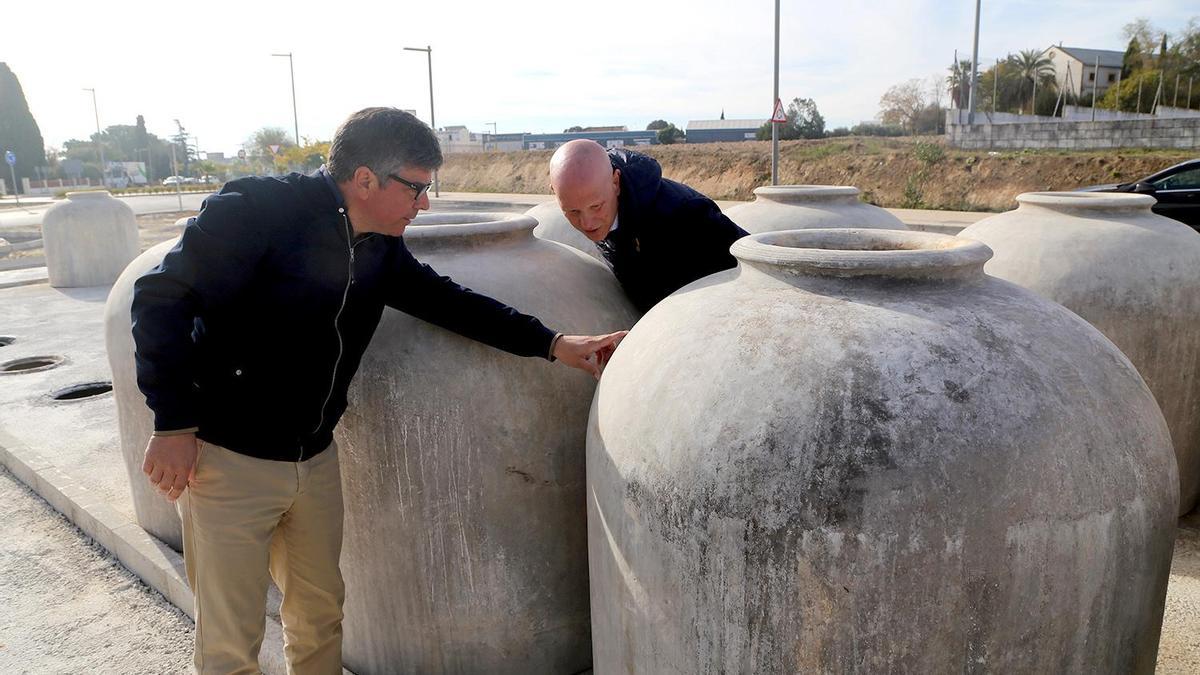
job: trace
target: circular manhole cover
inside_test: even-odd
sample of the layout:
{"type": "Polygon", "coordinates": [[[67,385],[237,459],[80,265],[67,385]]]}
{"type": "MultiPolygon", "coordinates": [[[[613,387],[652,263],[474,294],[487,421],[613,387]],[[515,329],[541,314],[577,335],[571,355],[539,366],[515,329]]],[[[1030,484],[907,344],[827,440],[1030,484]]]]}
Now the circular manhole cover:
{"type": "Polygon", "coordinates": [[[12,336],[0,336],[0,347],[7,346],[13,344],[16,340],[16,338],[12,336]]]}
{"type": "Polygon", "coordinates": [[[104,381],[102,382],[93,382],[74,385],[52,392],[51,396],[54,400],[63,401],[73,401],[98,396],[112,391],[112,386],[111,382],[104,381]]]}
{"type": "Polygon", "coordinates": [[[6,361],[0,364],[0,374],[16,374],[34,372],[46,370],[56,367],[64,362],[64,358],[60,356],[34,356],[6,361]]]}

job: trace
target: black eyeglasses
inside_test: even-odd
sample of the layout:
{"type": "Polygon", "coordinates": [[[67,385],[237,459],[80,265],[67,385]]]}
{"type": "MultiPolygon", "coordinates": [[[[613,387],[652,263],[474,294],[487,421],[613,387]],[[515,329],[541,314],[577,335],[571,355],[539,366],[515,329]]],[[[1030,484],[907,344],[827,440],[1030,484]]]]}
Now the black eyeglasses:
{"type": "Polygon", "coordinates": [[[387,177],[398,182],[399,182],[413,190],[415,193],[414,199],[418,199],[432,187],[432,182],[428,183],[418,183],[407,180],[394,174],[387,174],[387,177]]]}

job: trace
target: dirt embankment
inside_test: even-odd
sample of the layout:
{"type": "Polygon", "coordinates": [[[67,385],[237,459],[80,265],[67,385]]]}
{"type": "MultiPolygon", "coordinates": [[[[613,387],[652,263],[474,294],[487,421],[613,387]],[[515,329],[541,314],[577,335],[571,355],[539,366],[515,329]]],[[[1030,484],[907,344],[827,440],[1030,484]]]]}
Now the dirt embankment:
{"type": "MultiPolygon", "coordinates": [[[[1015,207],[1014,196],[1027,191],[1067,190],[1086,185],[1131,181],[1199,154],[1164,150],[1056,151],[963,151],[946,147],[940,137],[892,139],[853,137],[781,143],[780,182],[784,184],[820,184],[853,185],[863,190],[866,201],[885,207],[988,211],[1002,211],[1015,207]]],[[[770,142],[746,142],[637,147],[661,162],[666,177],[685,183],[715,199],[750,200],[753,188],[770,183],[770,142]]],[[[551,151],[517,152],[449,155],[440,176],[443,191],[549,193],[547,169],[551,151]]]]}

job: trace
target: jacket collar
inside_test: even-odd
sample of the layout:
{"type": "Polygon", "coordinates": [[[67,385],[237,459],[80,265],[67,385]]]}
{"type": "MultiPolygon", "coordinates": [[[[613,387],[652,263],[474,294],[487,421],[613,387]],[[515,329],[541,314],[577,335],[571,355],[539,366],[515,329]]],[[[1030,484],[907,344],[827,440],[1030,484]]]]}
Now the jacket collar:
{"type": "Polygon", "coordinates": [[[345,201],[340,189],[328,171],[326,165],[322,164],[314,174],[321,178],[331,194],[338,208],[345,209],[345,201]]]}

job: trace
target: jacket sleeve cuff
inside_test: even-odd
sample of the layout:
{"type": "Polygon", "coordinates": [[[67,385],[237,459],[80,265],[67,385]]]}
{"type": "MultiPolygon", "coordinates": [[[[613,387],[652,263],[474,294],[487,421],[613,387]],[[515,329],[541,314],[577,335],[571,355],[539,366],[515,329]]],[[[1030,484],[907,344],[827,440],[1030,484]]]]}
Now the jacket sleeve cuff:
{"type": "Polygon", "coordinates": [[[563,337],[563,333],[555,333],[554,336],[550,342],[547,355],[547,359],[551,362],[557,361],[554,355],[555,348],[559,340],[563,337]]]}
{"type": "Polygon", "coordinates": [[[153,437],[166,437],[198,433],[199,429],[198,427],[191,427],[191,428],[168,430],[156,430],[150,435],[153,437]]]}

